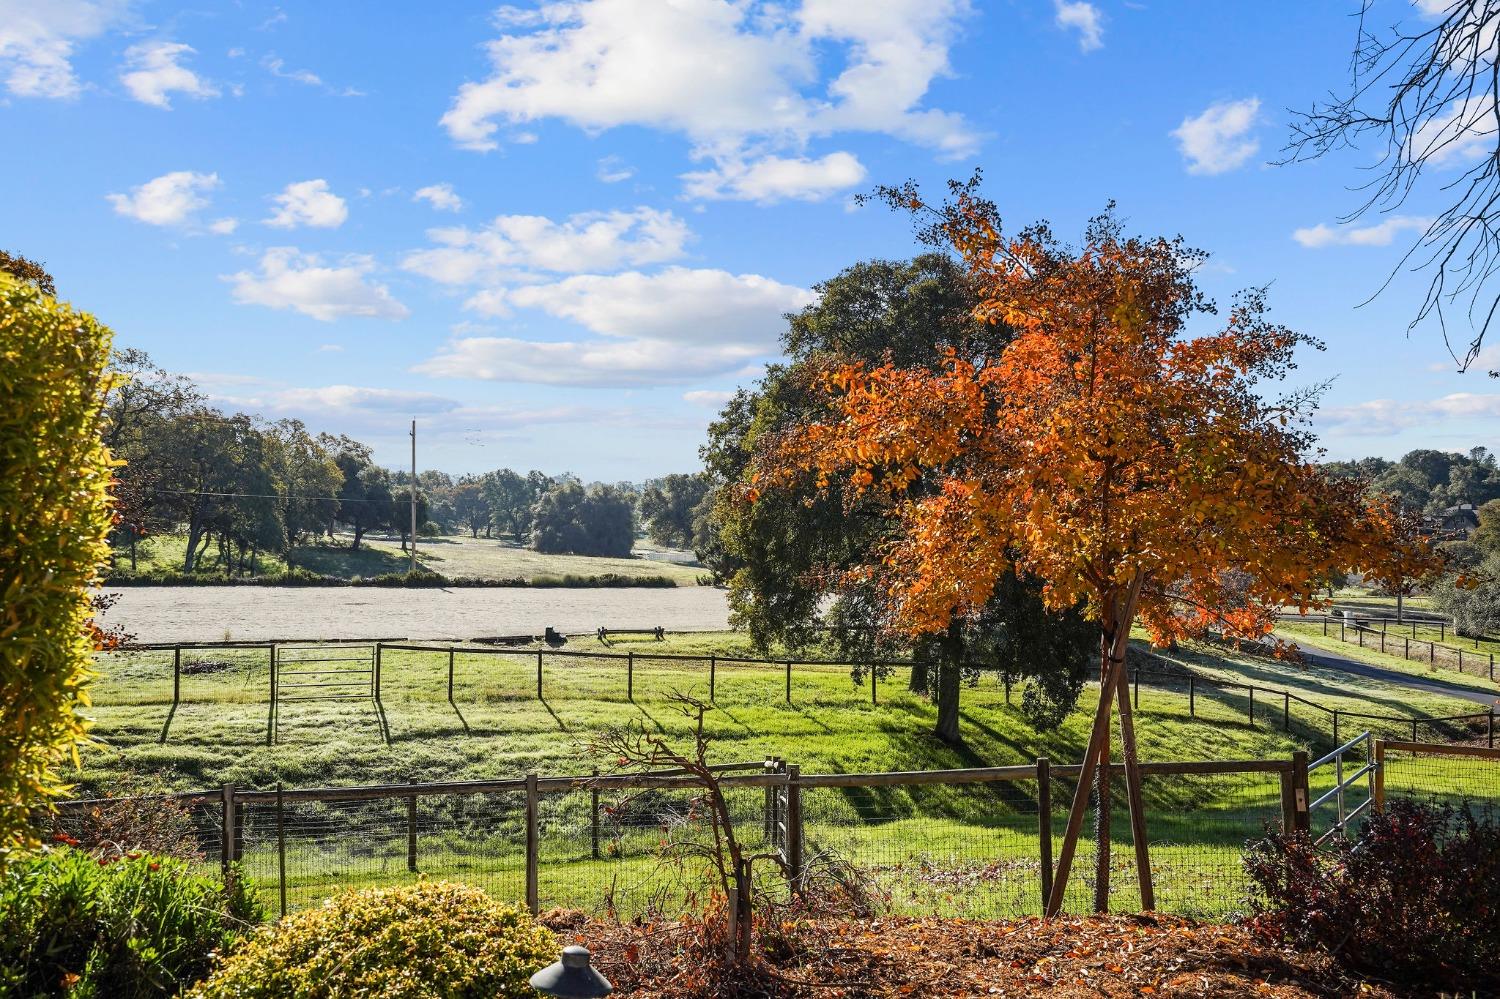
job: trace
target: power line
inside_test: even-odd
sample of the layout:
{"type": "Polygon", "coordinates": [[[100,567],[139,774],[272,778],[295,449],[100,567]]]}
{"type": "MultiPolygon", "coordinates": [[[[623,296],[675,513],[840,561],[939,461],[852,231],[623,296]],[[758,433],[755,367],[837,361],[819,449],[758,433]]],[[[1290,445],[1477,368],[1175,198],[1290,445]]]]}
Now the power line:
{"type": "Polygon", "coordinates": [[[292,499],[318,501],[331,501],[341,503],[368,503],[398,501],[398,497],[394,496],[389,500],[381,500],[365,498],[349,498],[334,496],[315,496],[284,493],[262,494],[235,492],[207,491],[157,488],[149,491],[179,495],[224,498],[262,498],[288,500],[292,499]]]}

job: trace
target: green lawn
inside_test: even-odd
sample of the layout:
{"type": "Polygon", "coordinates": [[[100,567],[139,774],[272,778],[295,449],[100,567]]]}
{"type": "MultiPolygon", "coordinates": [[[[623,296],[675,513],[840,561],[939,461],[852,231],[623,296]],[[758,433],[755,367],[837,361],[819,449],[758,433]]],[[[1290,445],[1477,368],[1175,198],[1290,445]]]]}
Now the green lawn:
{"type": "MultiPolygon", "coordinates": [[[[136,653],[106,657],[94,698],[98,745],[84,752],[80,793],[123,787],[130,773],[161,773],[180,788],[307,786],[587,773],[614,763],[590,754],[591,737],[609,726],[642,725],[687,745],[689,724],[666,699],[674,689],[707,694],[707,661],[651,660],[651,652],[724,656],[747,651],[739,635],[714,633],[614,645],[636,653],[630,701],[622,662],[544,656],[542,702],[536,699],[536,652],[456,655],[454,699],[448,702],[446,652],[386,652],[381,700],[284,702],[275,716],[276,743],[270,744],[269,667],[265,652],[204,650],[185,655],[181,705],[172,711],[170,654],[136,653]]],[[[714,760],[739,763],[778,755],[809,773],[936,769],[1028,763],[1038,755],[1073,763],[1082,753],[1093,694],[1055,731],[1036,731],[990,677],[963,692],[963,747],[948,747],[930,736],[934,709],[894,675],[880,682],[877,705],[842,667],[798,667],[788,704],[782,667],[717,663],[716,708],[707,716],[714,760]]],[[[1040,866],[1035,783],[808,790],[803,806],[812,854],[850,861],[891,909],[994,916],[1036,911],[1040,866]]],[[[607,906],[630,912],[682,904],[699,877],[660,866],[661,840],[687,834],[677,818],[687,809],[685,793],[657,792],[604,802],[601,857],[594,860],[588,792],[576,791],[542,799],[542,903],[607,906]]],[[[1276,776],[1149,777],[1144,788],[1163,909],[1221,915],[1240,906],[1245,889],[1238,859],[1242,845],[1281,815],[1276,776]]],[[[1139,691],[1138,735],[1144,760],[1287,758],[1295,748],[1328,746],[1327,720],[1297,709],[1283,732],[1280,700],[1257,703],[1252,727],[1243,695],[1200,686],[1191,719],[1184,692],[1146,684],[1139,691]]],[[[408,805],[399,801],[288,806],[285,816],[288,902],[305,905],[341,885],[407,880],[408,805]]],[[[418,799],[418,874],[463,878],[516,898],[522,887],[522,802],[519,793],[418,799]]],[[[1259,660],[1186,652],[1174,657],[1207,677],[1292,689],[1323,704],[1407,716],[1465,711],[1463,703],[1325,671],[1259,660]]],[[[244,859],[253,878],[274,885],[278,876],[274,808],[249,808],[244,859]]],[[[1115,885],[1121,907],[1134,905],[1128,827],[1122,806],[1115,822],[1115,885]]],[[[753,841],[764,836],[764,791],[731,791],[742,834],[753,841]]],[[[1086,905],[1093,854],[1086,843],[1069,888],[1076,906],[1086,905]]],[[[1060,839],[1072,785],[1053,781],[1052,831],[1060,839]]],[[[598,642],[574,640],[570,651],[600,651],[598,642]]]]}
{"type": "MultiPolygon", "coordinates": [[[[545,577],[619,575],[633,578],[666,577],[680,586],[693,586],[706,571],[701,568],[639,557],[611,558],[571,555],[546,555],[515,544],[510,540],[450,536],[419,539],[418,558],[420,566],[452,579],[534,579],[545,577]]],[[[290,565],[323,575],[346,578],[406,572],[410,558],[400,547],[399,539],[365,537],[359,549],[353,549],[351,535],[340,535],[335,541],[297,547],[288,557],[260,554],[255,564],[259,573],[281,573],[290,565]]],[[[137,572],[181,570],[187,540],[181,535],[162,535],[141,541],[137,547],[137,572]]],[[[215,548],[204,554],[201,571],[217,574],[222,571],[215,548]]],[[[129,570],[129,552],[123,549],[115,553],[116,564],[123,570],[129,570]]]]}

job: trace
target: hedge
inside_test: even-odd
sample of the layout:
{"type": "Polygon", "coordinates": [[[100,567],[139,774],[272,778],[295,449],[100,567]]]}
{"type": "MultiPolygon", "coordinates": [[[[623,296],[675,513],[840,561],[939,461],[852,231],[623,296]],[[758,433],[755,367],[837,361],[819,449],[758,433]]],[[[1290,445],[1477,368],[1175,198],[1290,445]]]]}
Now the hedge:
{"type": "Polygon", "coordinates": [[[93,641],[88,626],[91,610],[89,589],[109,553],[111,460],[99,437],[99,420],[110,377],[107,372],[112,334],[95,319],[43,294],[37,287],[0,273],[0,868],[15,855],[38,845],[30,823],[35,807],[66,789],[58,769],[86,736],[83,716],[93,641]]]}

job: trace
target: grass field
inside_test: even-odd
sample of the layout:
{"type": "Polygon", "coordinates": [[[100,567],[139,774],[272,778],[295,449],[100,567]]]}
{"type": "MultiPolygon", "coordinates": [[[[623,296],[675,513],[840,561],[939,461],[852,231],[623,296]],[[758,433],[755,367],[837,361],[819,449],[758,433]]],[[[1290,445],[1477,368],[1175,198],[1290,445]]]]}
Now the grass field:
{"type": "MultiPolygon", "coordinates": [[[[705,569],[642,557],[612,558],[538,553],[508,540],[450,536],[419,539],[418,565],[451,579],[535,579],[539,577],[596,576],[611,574],[633,578],[664,577],[681,586],[695,585],[705,569]]],[[[257,555],[256,568],[260,574],[278,574],[292,566],[320,574],[344,579],[407,572],[410,557],[401,550],[399,539],[366,536],[358,550],[351,548],[352,536],[342,535],[335,541],[295,548],[287,559],[268,554],[257,555]]],[[[182,564],[187,539],[181,535],[162,535],[141,541],[137,547],[137,572],[179,571],[182,564]]],[[[222,571],[214,548],[203,556],[202,572],[218,574],[222,571]]],[[[117,551],[116,562],[123,570],[129,567],[128,551],[117,551]]]]}
{"type": "MultiPolygon", "coordinates": [[[[614,764],[589,753],[591,737],[610,726],[642,725],[687,746],[689,724],[666,699],[672,690],[706,693],[706,662],[651,661],[650,653],[734,655],[746,652],[742,636],[706,634],[613,646],[636,651],[632,702],[618,661],[546,658],[543,701],[536,699],[536,655],[456,654],[454,701],[448,701],[446,653],[390,651],[384,655],[382,700],[284,702],[276,714],[276,742],[269,745],[268,663],[264,652],[204,650],[187,655],[181,704],[172,711],[170,654],[137,653],[107,658],[94,698],[98,746],[84,753],[81,793],[124,788],[132,773],[164,774],[179,788],[306,786],[574,774],[614,764]]],[[[930,736],[934,709],[893,676],[880,683],[876,705],[843,667],[797,668],[788,704],[781,667],[718,664],[717,707],[707,716],[714,760],[735,763],[780,756],[808,773],[941,769],[1026,763],[1042,754],[1061,764],[1081,756],[1093,694],[1055,732],[1034,729],[991,677],[963,692],[963,747],[948,747],[930,736]]],[[[1001,784],[809,790],[804,804],[809,847],[851,861],[896,910],[999,916],[1036,911],[1040,866],[1034,781],[1001,784]]],[[[522,802],[515,793],[423,798],[409,815],[406,801],[295,805],[285,812],[288,896],[295,907],[343,885],[406,880],[407,823],[416,819],[420,875],[464,878],[514,898],[522,885],[522,802]]],[[[545,795],[542,810],[542,902],[637,910],[681,901],[697,878],[659,867],[660,842],[687,833],[676,818],[688,809],[681,794],[658,792],[606,806],[603,855],[593,859],[587,792],[545,795]]],[[[1245,891],[1238,858],[1243,843],[1281,815],[1275,775],[1149,778],[1145,790],[1162,908],[1218,915],[1238,907],[1245,891]]],[[[1252,728],[1240,697],[1199,690],[1196,719],[1187,718],[1184,695],[1145,686],[1140,690],[1139,735],[1143,760],[1283,758],[1308,743],[1326,744],[1315,719],[1297,715],[1288,734],[1263,709],[1252,728]]],[[[1204,676],[1290,689],[1331,706],[1412,716],[1467,711],[1464,703],[1314,668],[1202,653],[1175,657],[1204,676]]],[[[274,883],[278,875],[272,810],[254,805],[247,813],[245,858],[252,877],[274,883]]],[[[1128,827],[1122,809],[1115,826],[1118,904],[1133,904],[1128,827]]],[[[732,793],[750,839],[763,835],[763,791],[732,793]]],[[[1072,787],[1062,779],[1053,783],[1052,832],[1059,837],[1072,787]]],[[[1092,857],[1085,849],[1070,887],[1083,905],[1092,857]]],[[[592,640],[570,642],[570,651],[600,650],[592,640]]]]}

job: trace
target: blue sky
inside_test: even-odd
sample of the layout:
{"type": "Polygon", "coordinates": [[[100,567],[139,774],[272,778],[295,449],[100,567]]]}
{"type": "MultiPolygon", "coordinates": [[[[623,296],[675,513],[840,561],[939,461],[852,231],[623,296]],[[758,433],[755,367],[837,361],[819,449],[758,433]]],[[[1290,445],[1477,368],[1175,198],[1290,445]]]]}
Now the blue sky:
{"type": "MultiPolygon", "coordinates": [[[[1243,4],[1101,0],[786,0],[580,0],[527,8],[454,3],[177,4],[124,0],[0,0],[1,246],[46,262],[64,294],[171,369],[191,373],[224,405],[368,439],[384,462],[403,465],[407,419],[419,419],[423,465],[461,473],[509,465],[629,480],[694,467],[704,428],[724,396],[775,356],[781,314],[812,300],[811,285],[856,260],[915,253],[909,222],[878,207],[854,208],[852,194],[912,177],[931,188],[980,166],[1010,225],[1046,218],[1069,237],[1112,198],[1135,231],[1177,234],[1214,253],[1201,282],[1222,305],[1238,287],[1271,283],[1273,315],[1329,344],[1303,358],[1297,383],[1335,379],[1317,426],[1332,457],[1495,444],[1500,387],[1479,371],[1458,375],[1434,329],[1405,335],[1425,282],[1407,275],[1362,309],[1438,202],[1427,188],[1391,215],[1341,227],[1367,152],[1294,167],[1269,166],[1287,137],[1288,111],[1344,83],[1356,0],[1243,4]]],[[[1380,8],[1385,20],[1424,16],[1401,1],[1380,8]]]]}

